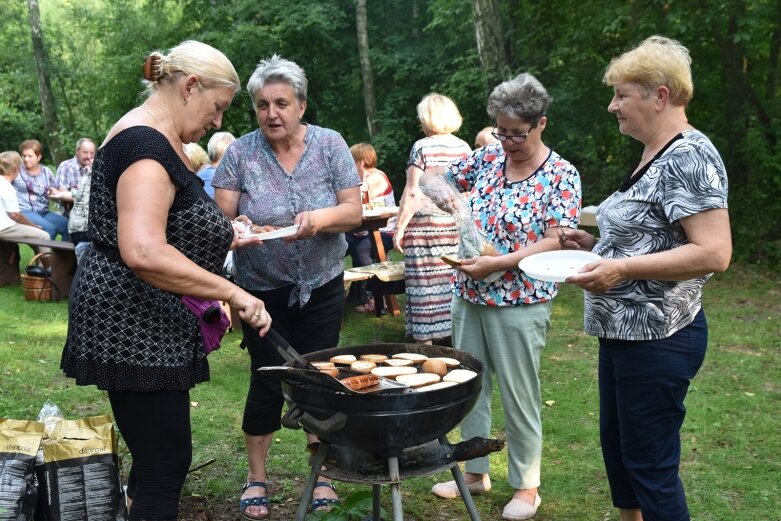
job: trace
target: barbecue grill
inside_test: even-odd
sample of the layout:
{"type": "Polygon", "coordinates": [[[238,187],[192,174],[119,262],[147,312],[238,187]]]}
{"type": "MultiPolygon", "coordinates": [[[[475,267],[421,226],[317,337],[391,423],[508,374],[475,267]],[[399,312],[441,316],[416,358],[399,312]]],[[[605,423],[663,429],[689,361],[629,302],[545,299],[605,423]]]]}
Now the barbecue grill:
{"type": "Polygon", "coordinates": [[[394,521],[403,521],[400,486],[401,480],[408,477],[426,476],[449,469],[453,475],[471,519],[480,520],[457,463],[461,460],[482,456],[503,447],[503,442],[479,439],[477,453],[461,450],[447,441],[446,434],[460,423],[474,405],[481,390],[482,363],[474,355],[447,347],[423,344],[373,344],[337,348],[311,353],[298,360],[290,358],[286,366],[300,366],[307,362],[326,361],[336,355],[382,354],[389,357],[398,353],[419,353],[431,357],[447,357],[459,360],[461,367],[475,371],[478,376],[466,382],[438,390],[421,392],[408,388],[389,387],[371,393],[361,394],[339,390],[338,386],[324,385],[279,373],[284,397],[288,404],[288,411],[282,422],[288,428],[303,428],[319,437],[320,443],[316,453],[310,460],[312,468],[295,521],[303,521],[318,475],[347,482],[372,484],[374,495],[374,521],[380,521],[380,485],[390,483],[394,521]]]}

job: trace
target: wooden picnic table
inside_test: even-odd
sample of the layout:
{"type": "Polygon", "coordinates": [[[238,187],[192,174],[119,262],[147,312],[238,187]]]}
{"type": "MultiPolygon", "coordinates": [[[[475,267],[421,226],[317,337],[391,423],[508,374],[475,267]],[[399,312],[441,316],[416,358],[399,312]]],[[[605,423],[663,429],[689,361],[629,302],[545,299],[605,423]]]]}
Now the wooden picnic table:
{"type": "MultiPolygon", "coordinates": [[[[377,260],[380,262],[388,262],[388,256],[382,241],[381,229],[387,226],[388,219],[397,215],[398,211],[398,207],[381,207],[369,210],[364,210],[364,215],[361,225],[350,231],[350,233],[365,231],[369,232],[369,237],[372,244],[373,250],[377,252],[377,260]]],[[[400,310],[398,301],[394,293],[386,295],[381,295],[374,300],[383,301],[383,296],[388,309],[393,316],[400,316],[400,310]]],[[[375,306],[377,314],[381,313],[382,309],[375,306]]]]}

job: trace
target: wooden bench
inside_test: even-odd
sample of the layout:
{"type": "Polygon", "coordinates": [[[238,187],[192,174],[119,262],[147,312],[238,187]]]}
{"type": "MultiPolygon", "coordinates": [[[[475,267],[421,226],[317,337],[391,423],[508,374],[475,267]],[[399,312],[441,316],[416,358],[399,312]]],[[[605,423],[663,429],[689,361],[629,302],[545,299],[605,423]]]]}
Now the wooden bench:
{"type": "Polygon", "coordinates": [[[21,239],[12,239],[2,238],[0,242],[0,285],[15,284],[20,284],[20,254],[18,244],[24,244],[47,247],[51,249],[51,255],[49,259],[51,269],[52,293],[52,301],[58,301],[68,297],[71,284],[76,271],[75,246],[72,242],[35,239],[31,238],[21,239]]]}

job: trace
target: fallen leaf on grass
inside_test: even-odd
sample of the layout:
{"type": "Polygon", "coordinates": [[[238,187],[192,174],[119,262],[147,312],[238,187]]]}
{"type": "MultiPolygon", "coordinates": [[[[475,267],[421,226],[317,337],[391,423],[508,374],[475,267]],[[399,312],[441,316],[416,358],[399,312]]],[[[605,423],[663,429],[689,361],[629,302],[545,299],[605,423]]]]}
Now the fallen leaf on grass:
{"type": "Polygon", "coordinates": [[[545,400],[545,405],[549,407],[553,407],[551,406],[556,402],[553,400],[547,400],[546,402],[545,400]]]}

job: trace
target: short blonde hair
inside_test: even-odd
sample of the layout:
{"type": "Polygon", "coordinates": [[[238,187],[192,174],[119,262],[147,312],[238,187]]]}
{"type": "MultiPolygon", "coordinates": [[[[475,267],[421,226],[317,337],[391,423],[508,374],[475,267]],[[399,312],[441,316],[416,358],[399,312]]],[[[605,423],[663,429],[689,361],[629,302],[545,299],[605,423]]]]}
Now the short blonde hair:
{"type": "Polygon", "coordinates": [[[375,168],[378,160],[375,148],[371,144],[365,143],[359,143],[349,147],[354,161],[363,161],[364,167],[369,168],[375,168]]]}
{"type": "Polygon", "coordinates": [[[16,170],[18,171],[22,163],[22,159],[19,153],[15,151],[5,151],[0,154],[0,175],[5,176],[16,170]]]}
{"type": "Polygon", "coordinates": [[[198,172],[202,166],[209,162],[209,157],[206,151],[197,143],[188,143],[183,145],[184,151],[190,160],[192,164],[194,172],[198,172]]]}
{"type": "Polygon", "coordinates": [[[460,129],[462,122],[462,117],[455,103],[448,97],[444,95],[436,93],[430,93],[423,97],[417,106],[417,114],[423,128],[427,135],[439,135],[453,133],[460,129]]]}
{"type": "Polygon", "coordinates": [[[154,57],[155,68],[150,77],[143,80],[145,87],[144,93],[147,97],[158,90],[162,86],[175,83],[176,79],[183,75],[193,74],[197,76],[201,86],[207,89],[214,88],[232,88],[235,93],[240,87],[240,79],[233,65],[223,53],[212,46],[196,41],[191,40],[183,42],[171,49],[167,55],[156,51],[147,56],[147,61],[154,57]]]}
{"type": "Polygon", "coordinates": [[[691,59],[688,49],[679,42],[666,37],[656,35],[648,38],[637,46],[611,61],[604,75],[603,80],[607,85],[612,86],[619,83],[633,83],[639,85],[648,93],[660,86],[666,86],[670,91],[670,100],[672,104],[685,106],[692,98],[694,90],[691,72],[691,59]]]}
{"type": "Polygon", "coordinates": [[[236,138],[230,132],[221,132],[217,132],[208,140],[207,149],[209,160],[213,163],[218,162],[223,156],[229,144],[233,142],[236,138]]]}

